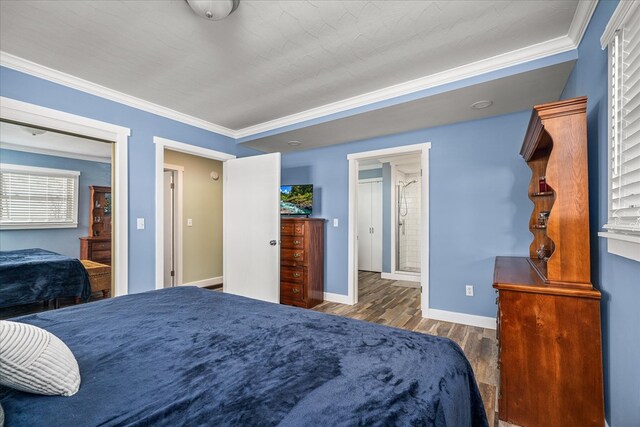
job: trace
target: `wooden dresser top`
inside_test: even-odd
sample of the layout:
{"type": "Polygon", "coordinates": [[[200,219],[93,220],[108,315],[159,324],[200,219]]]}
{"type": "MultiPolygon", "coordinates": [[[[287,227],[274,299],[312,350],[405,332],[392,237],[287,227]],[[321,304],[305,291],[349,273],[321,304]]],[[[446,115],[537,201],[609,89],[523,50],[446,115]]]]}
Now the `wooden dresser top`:
{"type": "Polygon", "coordinates": [[[571,286],[558,283],[546,283],[533,267],[528,257],[496,257],[494,275],[494,280],[493,287],[499,290],[511,290],[523,292],[590,298],[600,299],[600,292],[593,288],[590,284],[583,287],[571,286]]]}

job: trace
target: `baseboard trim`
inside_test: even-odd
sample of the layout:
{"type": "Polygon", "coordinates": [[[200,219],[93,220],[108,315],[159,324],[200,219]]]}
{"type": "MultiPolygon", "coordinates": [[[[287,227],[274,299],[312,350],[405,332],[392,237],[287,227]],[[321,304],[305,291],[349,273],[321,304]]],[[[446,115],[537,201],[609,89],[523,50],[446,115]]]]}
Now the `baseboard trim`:
{"type": "Polygon", "coordinates": [[[349,297],[348,295],[337,294],[333,293],[329,293],[325,292],[324,295],[324,301],[332,302],[350,305],[353,305],[353,303],[349,297]]]}
{"type": "Polygon", "coordinates": [[[496,318],[490,317],[480,316],[457,312],[434,309],[428,309],[426,317],[435,320],[439,320],[462,324],[496,330],[496,318]]]}
{"type": "Polygon", "coordinates": [[[179,286],[187,286],[208,287],[218,285],[223,283],[223,276],[217,276],[219,277],[214,277],[197,281],[182,284],[182,285],[179,286]]]}
{"type": "Polygon", "coordinates": [[[421,282],[421,277],[420,275],[416,275],[397,273],[389,273],[383,272],[381,273],[381,277],[382,279],[393,280],[399,280],[415,282],[421,282]]]}

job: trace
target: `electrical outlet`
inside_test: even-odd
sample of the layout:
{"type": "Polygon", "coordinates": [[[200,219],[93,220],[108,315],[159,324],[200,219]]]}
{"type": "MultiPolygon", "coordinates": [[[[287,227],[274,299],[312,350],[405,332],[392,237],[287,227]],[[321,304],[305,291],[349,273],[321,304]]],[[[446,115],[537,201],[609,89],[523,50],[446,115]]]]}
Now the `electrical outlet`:
{"type": "Polygon", "coordinates": [[[466,296],[473,296],[474,294],[474,290],[473,285],[467,285],[466,288],[466,296]]]}

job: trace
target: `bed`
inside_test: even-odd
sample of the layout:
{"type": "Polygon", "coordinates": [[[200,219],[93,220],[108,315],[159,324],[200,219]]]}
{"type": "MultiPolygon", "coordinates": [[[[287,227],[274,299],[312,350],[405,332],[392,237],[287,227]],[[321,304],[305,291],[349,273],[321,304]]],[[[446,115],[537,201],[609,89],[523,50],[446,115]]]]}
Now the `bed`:
{"type": "Polygon", "coordinates": [[[300,425],[390,425],[485,426],[487,422],[482,401],[469,363],[460,348],[448,339],[192,287],[180,287],[120,297],[22,317],[15,320],[43,327],[61,338],[73,352],[80,367],[82,382],[78,393],[70,397],[39,396],[0,387],[0,402],[4,408],[8,426],[187,425],[295,426],[300,425]]]}
{"type": "Polygon", "coordinates": [[[80,261],[57,253],[37,248],[7,251],[0,251],[0,308],[43,301],[56,300],[62,297],[75,297],[87,301],[91,293],[91,289],[87,272],[80,261]]]}

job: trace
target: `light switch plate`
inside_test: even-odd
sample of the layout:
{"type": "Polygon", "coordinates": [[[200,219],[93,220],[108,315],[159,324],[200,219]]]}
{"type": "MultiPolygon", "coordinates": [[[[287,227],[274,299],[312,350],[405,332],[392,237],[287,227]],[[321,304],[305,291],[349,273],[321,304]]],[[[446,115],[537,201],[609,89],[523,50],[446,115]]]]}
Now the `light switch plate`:
{"type": "Polygon", "coordinates": [[[137,229],[140,230],[144,229],[145,227],[145,222],[144,218],[137,218],[137,229]]]}
{"type": "Polygon", "coordinates": [[[188,220],[187,218],[187,226],[190,227],[193,225],[193,221],[190,217],[188,220]]]}
{"type": "Polygon", "coordinates": [[[339,222],[338,218],[334,218],[333,221],[333,227],[338,227],[339,223],[339,222]]]}

